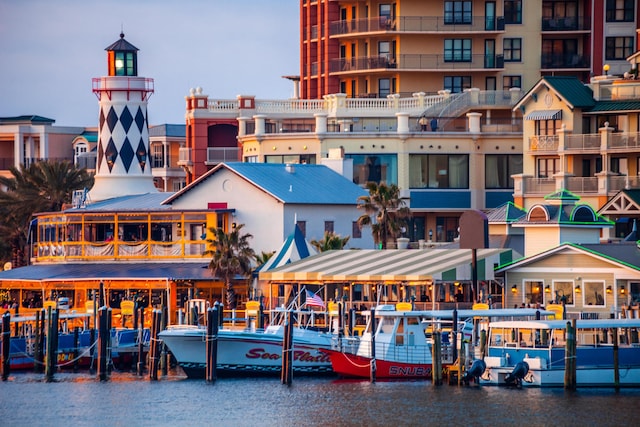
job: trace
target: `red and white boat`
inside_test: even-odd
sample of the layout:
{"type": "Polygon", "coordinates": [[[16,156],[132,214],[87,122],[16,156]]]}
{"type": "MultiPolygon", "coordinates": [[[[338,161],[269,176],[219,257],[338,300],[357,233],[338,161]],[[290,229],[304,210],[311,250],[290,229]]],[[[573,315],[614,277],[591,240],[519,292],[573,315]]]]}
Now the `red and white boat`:
{"type": "MultiPolygon", "coordinates": [[[[343,377],[358,378],[370,378],[372,374],[372,365],[375,365],[375,379],[431,379],[432,365],[432,331],[441,331],[441,354],[443,367],[454,364],[454,344],[451,339],[453,319],[455,315],[460,322],[457,329],[465,341],[473,342],[473,336],[477,334],[477,325],[474,332],[474,318],[535,318],[536,309],[459,310],[455,313],[451,310],[409,311],[404,307],[382,306],[375,310],[374,358],[372,355],[372,347],[371,316],[368,316],[367,325],[361,337],[353,339],[349,337],[334,338],[331,349],[321,350],[329,355],[334,372],[343,377]]],[[[551,311],[541,311],[542,316],[553,315],[551,311]]]]}

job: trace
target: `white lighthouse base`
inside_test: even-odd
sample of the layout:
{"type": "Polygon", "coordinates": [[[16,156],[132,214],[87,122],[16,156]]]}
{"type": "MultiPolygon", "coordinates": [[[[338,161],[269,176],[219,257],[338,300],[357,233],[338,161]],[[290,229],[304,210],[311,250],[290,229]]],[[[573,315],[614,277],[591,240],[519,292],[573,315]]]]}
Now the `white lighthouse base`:
{"type": "Polygon", "coordinates": [[[119,197],[133,195],[138,195],[150,193],[157,193],[158,189],[153,185],[153,179],[149,176],[96,176],[94,185],[88,193],[88,202],[94,202],[119,197]]]}

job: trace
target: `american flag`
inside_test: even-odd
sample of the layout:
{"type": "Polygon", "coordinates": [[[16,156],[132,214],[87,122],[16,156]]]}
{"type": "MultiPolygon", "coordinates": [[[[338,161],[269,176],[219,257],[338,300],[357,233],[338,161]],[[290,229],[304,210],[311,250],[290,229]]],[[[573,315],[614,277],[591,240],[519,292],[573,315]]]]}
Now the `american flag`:
{"type": "Polygon", "coordinates": [[[305,304],[308,306],[325,307],[325,305],[322,299],[317,295],[307,290],[306,293],[306,299],[305,304]]]}

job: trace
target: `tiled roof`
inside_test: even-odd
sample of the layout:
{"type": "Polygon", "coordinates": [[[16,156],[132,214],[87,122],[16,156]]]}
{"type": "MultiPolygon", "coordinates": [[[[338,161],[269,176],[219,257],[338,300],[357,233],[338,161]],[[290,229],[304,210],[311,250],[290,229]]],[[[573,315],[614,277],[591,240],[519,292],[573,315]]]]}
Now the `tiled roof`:
{"type": "Polygon", "coordinates": [[[517,206],[512,202],[507,202],[502,205],[498,207],[487,212],[486,214],[489,222],[511,222],[516,221],[526,215],[526,210],[523,209],[517,206]]]}
{"type": "Polygon", "coordinates": [[[631,101],[627,100],[625,101],[596,101],[595,105],[591,108],[589,108],[584,111],[586,113],[593,113],[613,111],[621,112],[624,111],[640,111],[640,101],[631,101]]]}
{"type": "Polygon", "coordinates": [[[589,108],[594,106],[595,102],[593,98],[593,90],[587,86],[574,76],[544,76],[542,79],[570,103],[573,107],[582,108],[589,108]]]}
{"type": "Polygon", "coordinates": [[[168,199],[165,203],[170,203],[184,194],[191,188],[204,182],[211,176],[223,168],[228,169],[274,197],[284,203],[297,204],[356,205],[358,197],[369,195],[366,191],[348,179],[327,167],[322,165],[298,164],[291,165],[267,163],[251,163],[233,162],[231,163],[222,163],[168,199]]]}

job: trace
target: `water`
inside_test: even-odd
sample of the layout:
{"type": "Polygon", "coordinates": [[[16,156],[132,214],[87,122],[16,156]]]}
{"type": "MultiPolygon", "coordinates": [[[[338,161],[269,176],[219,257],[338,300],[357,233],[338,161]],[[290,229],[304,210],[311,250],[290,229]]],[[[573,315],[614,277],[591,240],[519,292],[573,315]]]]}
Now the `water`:
{"type": "Polygon", "coordinates": [[[43,426],[197,426],[201,425],[236,426],[481,426],[523,425],[534,426],[636,426],[640,417],[640,389],[580,389],[571,393],[561,389],[512,389],[493,387],[461,387],[445,385],[435,388],[428,381],[396,382],[379,382],[340,380],[332,378],[294,378],[292,386],[282,385],[279,378],[235,379],[221,378],[211,385],[202,380],[188,380],[174,373],[156,382],[127,373],[113,373],[110,381],[101,383],[89,374],[58,373],[54,383],[44,383],[42,375],[18,373],[11,376],[7,382],[0,382],[0,425],[43,426]]]}

